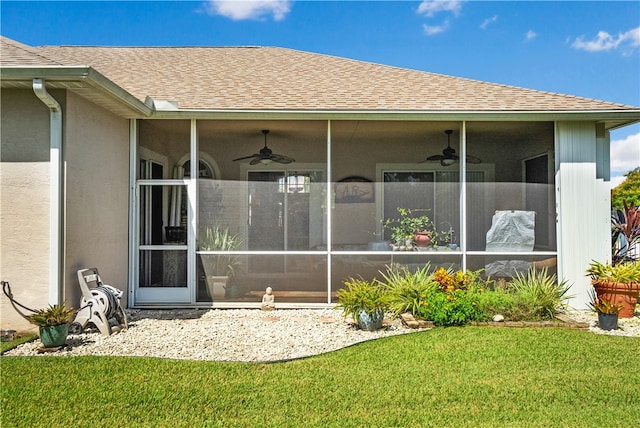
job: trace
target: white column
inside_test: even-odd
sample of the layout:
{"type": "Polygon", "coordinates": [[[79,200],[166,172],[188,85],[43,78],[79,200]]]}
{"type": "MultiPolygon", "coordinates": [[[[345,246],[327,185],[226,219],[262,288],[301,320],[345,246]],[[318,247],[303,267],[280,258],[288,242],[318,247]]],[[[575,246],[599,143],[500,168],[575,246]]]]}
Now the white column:
{"type": "Polygon", "coordinates": [[[558,252],[558,277],[569,281],[572,285],[570,293],[574,295],[569,304],[577,308],[585,309],[589,300],[590,281],[585,274],[591,260],[597,260],[605,262],[610,260],[610,196],[607,182],[597,176],[598,163],[602,161],[597,154],[596,133],[596,125],[592,122],[557,122],[555,129],[555,158],[558,252]]]}
{"type": "Polygon", "coordinates": [[[326,185],[327,185],[326,194],[327,232],[327,290],[328,294],[327,299],[327,303],[331,303],[332,271],[332,258],[331,254],[332,248],[332,207],[333,193],[331,151],[331,121],[327,120],[327,160],[326,185]]]}
{"type": "Polygon", "coordinates": [[[187,210],[188,215],[187,219],[187,284],[190,289],[191,302],[195,302],[197,297],[196,251],[197,213],[197,189],[199,174],[199,148],[197,130],[197,122],[192,118],[190,126],[190,178],[187,185],[187,201],[188,205],[187,210]]]}
{"type": "Polygon", "coordinates": [[[139,251],[138,247],[139,223],[138,218],[139,196],[137,191],[137,187],[138,149],[138,123],[136,119],[131,119],[129,123],[129,143],[130,157],[129,161],[130,165],[129,180],[129,264],[128,297],[127,307],[135,306],[135,293],[137,281],[139,277],[139,251]]]}

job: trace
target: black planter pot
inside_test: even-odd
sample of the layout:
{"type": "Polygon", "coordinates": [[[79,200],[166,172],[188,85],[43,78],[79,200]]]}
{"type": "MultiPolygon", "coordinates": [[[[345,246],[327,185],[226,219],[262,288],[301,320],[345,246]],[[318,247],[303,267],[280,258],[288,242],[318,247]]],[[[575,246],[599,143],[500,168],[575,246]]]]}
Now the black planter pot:
{"type": "Polygon", "coordinates": [[[598,326],[603,330],[616,330],[618,327],[618,314],[607,314],[598,312],[598,326]]]}

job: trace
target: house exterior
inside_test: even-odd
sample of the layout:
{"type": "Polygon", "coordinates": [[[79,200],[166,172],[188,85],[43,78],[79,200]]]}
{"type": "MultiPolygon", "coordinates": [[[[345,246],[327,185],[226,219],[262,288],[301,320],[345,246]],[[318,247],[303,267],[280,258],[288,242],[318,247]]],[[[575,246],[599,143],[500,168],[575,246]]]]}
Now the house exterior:
{"type": "MultiPolygon", "coordinates": [[[[493,278],[513,275],[508,265],[545,267],[572,283],[573,306],[584,309],[588,298],[588,279],[583,275],[591,259],[610,259],[609,130],[640,121],[639,107],[459,78],[280,48],[256,47],[32,47],[1,37],[0,278],[11,283],[15,299],[30,308],[63,301],[78,306],[80,294],[76,270],[96,266],[105,282],[123,290],[127,307],[258,307],[266,286],[272,286],[279,307],[324,307],[335,303],[335,292],[349,276],[375,277],[390,264],[446,266],[456,269],[491,269],[493,278]],[[398,217],[398,207],[428,215],[440,239],[420,251],[402,251],[384,226],[386,219],[398,217]],[[499,213],[516,216],[503,243],[487,242],[499,213]],[[279,157],[269,158],[259,151],[267,146],[279,157]],[[525,235],[531,245],[509,245],[525,235]]],[[[26,328],[3,295],[2,328],[26,328]]]]}

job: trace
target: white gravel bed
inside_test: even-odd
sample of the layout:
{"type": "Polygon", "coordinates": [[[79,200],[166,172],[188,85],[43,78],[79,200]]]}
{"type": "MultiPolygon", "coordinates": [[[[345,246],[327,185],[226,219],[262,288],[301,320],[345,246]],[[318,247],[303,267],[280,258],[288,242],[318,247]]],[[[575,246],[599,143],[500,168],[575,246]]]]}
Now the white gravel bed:
{"type": "Polygon", "coordinates": [[[8,356],[24,356],[39,355],[62,356],[95,355],[155,357],[174,359],[257,362],[286,360],[310,356],[336,350],[364,341],[418,331],[405,328],[399,320],[394,320],[381,330],[373,332],[359,330],[350,323],[350,318],[344,319],[341,311],[332,309],[316,310],[287,310],[263,311],[255,309],[225,309],[221,310],[129,310],[129,328],[105,338],[96,329],[79,335],[69,335],[66,349],[56,352],[38,354],[38,348],[42,346],[39,340],[26,343],[4,354],[8,356]]]}
{"type": "Polygon", "coordinates": [[[618,323],[618,329],[609,331],[598,328],[597,315],[594,311],[580,311],[570,310],[565,313],[570,316],[578,322],[586,322],[590,324],[589,330],[594,333],[619,336],[640,337],[640,316],[637,310],[633,318],[619,318],[618,323]]]}
{"type": "MultiPolygon", "coordinates": [[[[95,328],[79,335],[70,335],[67,341],[67,347],[60,351],[49,353],[37,353],[42,343],[38,340],[26,343],[3,354],[7,356],[64,356],[97,355],[154,357],[174,359],[252,362],[263,362],[295,359],[333,351],[361,342],[378,338],[421,331],[407,328],[398,320],[394,320],[382,330],[371,332],[359,330],[348,319],[344,319],[341,311],[329,309],[317,310],[295,310],[289,309],[267,312],[255,309],[220,309],[216,310],[128,310],[129,328],[105,338],[95,328]]],[[[580,322],[588,322],[592,333],[625,336],[640,336],[640,317],[619,320],[619,330],[605,331],[597,328],[597,316],[594,312],[578,311],[567,311],[567,315],[580,322]]]]}

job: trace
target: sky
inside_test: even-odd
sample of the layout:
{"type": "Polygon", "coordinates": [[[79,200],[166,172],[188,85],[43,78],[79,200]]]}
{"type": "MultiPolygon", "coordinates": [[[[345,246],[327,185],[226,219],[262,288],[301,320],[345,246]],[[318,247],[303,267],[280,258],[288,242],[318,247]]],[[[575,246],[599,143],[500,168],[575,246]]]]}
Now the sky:
{"type": "MultiPolygon", "coordinates": [[[[640,107],[640,1],[458,1],[454,0],[392,1],[233,0],[228,1],[24,1],[0,0],[0,34],[28,45],[193,46],[277,46],[418,70],[620,103],[640,107]]],[[[640,123],[611,132],[611,165],[612,187],[621,182],[625,173],[640,166],[640,123]]]]}

